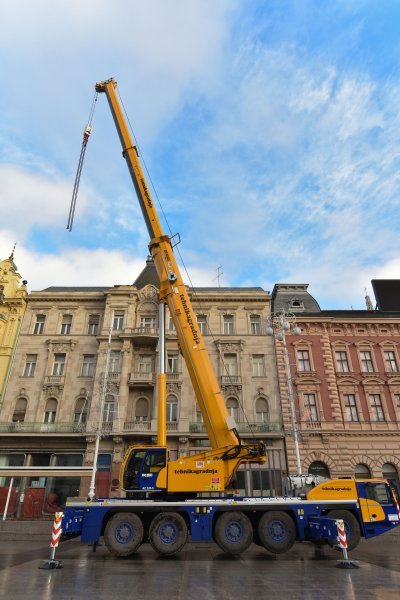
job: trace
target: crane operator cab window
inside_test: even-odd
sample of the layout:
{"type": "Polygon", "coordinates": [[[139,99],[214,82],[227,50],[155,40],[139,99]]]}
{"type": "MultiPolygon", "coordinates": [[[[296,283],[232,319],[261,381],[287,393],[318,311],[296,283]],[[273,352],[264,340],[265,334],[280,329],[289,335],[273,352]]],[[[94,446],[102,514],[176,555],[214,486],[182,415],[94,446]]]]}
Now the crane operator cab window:
{"type": "Polygon", "coordinates": [[[126,465],[124,476],[124,488],[126,491],[137,490],[154,490],[158,489],[156,485],[157,476],[161,469],[166,466],[167,456],[167,448],[150,448],[144,449],[133,450],[126,465]]]}

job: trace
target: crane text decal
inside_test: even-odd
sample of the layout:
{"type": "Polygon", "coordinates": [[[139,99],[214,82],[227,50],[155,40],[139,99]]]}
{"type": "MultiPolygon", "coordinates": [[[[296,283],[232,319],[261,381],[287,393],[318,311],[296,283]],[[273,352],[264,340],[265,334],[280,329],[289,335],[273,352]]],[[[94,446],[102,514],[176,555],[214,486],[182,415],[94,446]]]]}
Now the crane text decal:
{"type": "Polygon", "coordinates": [[[143,191],[147,201],[149,208],[151,208],[153,207],[151,198],[147,187],[144,179],[142,178],[141,177],[141,182],[143,187],[143,191]]]}
{"type": "Polygon", "coordinates": [[[199,471],[192,469],[188,468],[190,469],[174,469],[174,473],[177,474],[181,475],[185,474],[214,474],[218,473],[218,470],[214,469],[203,469],[199,471]]]}
{"type": "Polygon", "coordinates": [[[192,332],[193,338],[196,344],[200,343],[200,339],[198,333],[194,324],[191,316],[190,309],[187,305],[187,303],[184,295],[182,294],[181,293],[180,297],[182,304],[186,317],[187,322],[192,332]]]}

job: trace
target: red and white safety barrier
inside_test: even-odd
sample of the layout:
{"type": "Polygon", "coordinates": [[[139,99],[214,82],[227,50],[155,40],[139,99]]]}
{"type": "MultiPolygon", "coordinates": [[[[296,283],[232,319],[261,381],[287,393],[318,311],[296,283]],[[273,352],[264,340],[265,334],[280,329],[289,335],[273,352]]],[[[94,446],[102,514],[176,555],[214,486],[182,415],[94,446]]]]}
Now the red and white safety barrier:
{"type": "Polygon", "coordinates": [[[344,522],[343,520],[338,520],[336,521],[337,527],[337,531],[338,537],[337,537],[339,544],[340,548],[342,549],[345,560],[347,560],[347,549],[348,545],[347,543],[347,539],[344,522]]]}
{"type": "Polygon", "coordinates": [[[52,536],[50,546],[51,549],[50,558],[44,562],[43,566],[39,567],[41,569],[55,569],[62,568],[62,565],[61,561],[55,560],[55,552],[60,540],[62,532],[61,523],[62,525],[63,512],[55,512],[55,517],[52,529],[52,536]]]}
{"type": "Polygon", "coordinates": [[[53,524],[52,533],[52,537],[50,546],[51,548],[55,548],[58,546],[62,532],[61,525],[63,514],[62,512],[59,512],[55,513],[55,519],[53,524]]]}

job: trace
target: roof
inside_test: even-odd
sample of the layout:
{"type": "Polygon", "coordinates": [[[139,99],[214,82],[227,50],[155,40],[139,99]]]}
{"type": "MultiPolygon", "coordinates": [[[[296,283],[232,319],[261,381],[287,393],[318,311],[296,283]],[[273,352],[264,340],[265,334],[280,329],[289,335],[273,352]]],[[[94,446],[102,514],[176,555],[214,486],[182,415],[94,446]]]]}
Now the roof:
{"type": "Polygon", "coordinates": [[[146,265],[133,284],[137,289],[141,289],[148,285],[152,285],[159,289],[159,279],[153,259],[149,256],[146,261],[146,265]]]}
{"type": "Polygon", "coordinates": [[[377,304],[378,309],[385,312],[388,311],[396,312],[400,311],[400,279],[392,279],[382,280],[375,279],[371,281],[377,304]]]}
{"type": "Polygon", "coordinates": [[[79,287],[81,286],[51,286],[40,291],[49,292],[103,292],[110,289],[111,286],[101,287],[103,286],[95,286],[91,287],[85,286],[79,287]]]}

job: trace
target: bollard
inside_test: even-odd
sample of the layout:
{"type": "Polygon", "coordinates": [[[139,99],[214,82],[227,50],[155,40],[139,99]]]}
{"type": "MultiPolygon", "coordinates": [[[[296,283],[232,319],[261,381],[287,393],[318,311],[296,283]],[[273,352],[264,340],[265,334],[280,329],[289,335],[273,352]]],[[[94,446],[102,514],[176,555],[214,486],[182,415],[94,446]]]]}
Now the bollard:
{"type": "Polygon", "coordinates": [[[343,555],[343,559],[337,561],[336,568],[352,569],[359,568],[358,562],[349,560],[347,550],[347,539],[344,522],[344,521],[340,519],[336,520],[337,530],[338,535],[337,539],[339,543],[339,547],[342,551],[343,555]]]}
{"type": "Polygon", "coordinates": [[[62,533],[61,524],[63,516],[62,512],[55,513],[55,518],[52,529],[52,537],[50,545],[51,551],[50,555],[50,559],[44,561],[43,566],[39,567],[41,569],[56,569],[63,568],[61,561],[55,560],[55,552],[60,540],[61,534],[62,533]]]}

